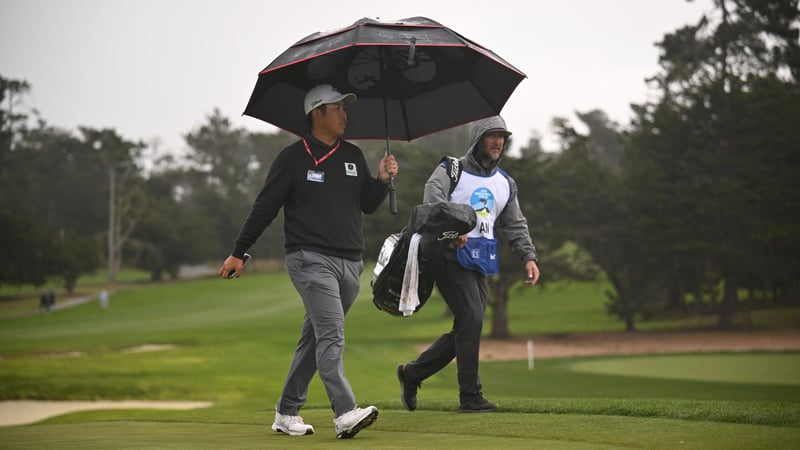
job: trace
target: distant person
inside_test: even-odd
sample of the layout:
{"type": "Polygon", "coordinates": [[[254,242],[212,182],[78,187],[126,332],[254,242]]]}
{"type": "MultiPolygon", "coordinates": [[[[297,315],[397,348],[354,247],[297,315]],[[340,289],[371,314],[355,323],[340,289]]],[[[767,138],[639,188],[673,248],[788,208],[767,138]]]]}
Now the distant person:
{"type": "Polygon", "coordinates": [[[102,289],[98,296],[100,308],[104,310],[108,309],[109,303],[109,297],[108,293],[106,289],[102,289]]]}
{"type": "Polygon", "coordinates": [[[527,276],[525,284],[534,285],[539,277],[535,248],[532,242],[526,220],[519,207],[516,182],[498,166],[511,134],[499,115],[471,123],[470,141],[465,155],[458,160],[462,171],[455,186],[451,186],[451,175],[445,159],[432,173],[425,185],[423,203],[448,202],[471,205],[475,210],[478,220],[473,230],[457,238],[451,248],[444,251],[440,263],[430,265],[436,285],[454,316],[452,329],[437,340],[415,360],[396,367],[401,389],[401,400],[406,409],[413,412],[417,406],[417,390],[421,383],[456,359],[460,403],[459,412],[494,412],[498,406],[484,398],[478,371],[480,342],[488,299],[487,275],[494,275],[499,270],[495,233],[500,234],[520,260],[527,276]]]}
{"type": "Polygon", "coordinates": [[[285,239],[286,264],[290,277],[302,300],[306,311],[299,340],[276,409],[272,430],[294,436],[314,433],[313,425],[305,424],[299,412],[306,402],[308,388],[314,374],[318,372],[332,406],[336,438],[351,438],[377,420],[378,410],[375,406],[359,408],[345,374],[342,355],[345,343],[345,315],[357,297],[363,265],[362,213],[374,213],[387,196],[390,177],[397,174],[398,166],[393,156],[385,155],[378,164],[378,178],[372,176],[362,152],[357,146],[342,139],[347,123],[346,103],[357,100],[353,93],[343,94],[329,85],[317,85],[305,95],[304,107],[311,133],[280,151],[271,165],[263,187],[256,199],[235,243],[232,253],[224,262],[219,273],[224,278],[232,271],[239,277],[244,255],[283,207],[285,239]]]}
{"type": "Polygon", "coordinates": [[[49,312],[53,310],[55,308],[56,296],[55,290],[52,289],[48,291],[47,295],[46,306],[46,310],[49,312]]]}

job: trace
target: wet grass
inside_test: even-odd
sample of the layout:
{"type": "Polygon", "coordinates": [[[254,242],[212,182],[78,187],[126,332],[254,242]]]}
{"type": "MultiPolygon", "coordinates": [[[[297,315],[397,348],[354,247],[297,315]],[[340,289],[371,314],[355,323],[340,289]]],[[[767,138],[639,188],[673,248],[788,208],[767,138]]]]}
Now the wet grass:
{"type": "MultiPolygon", "coordinates": [[[[269,428],[303,315],[303,307],[284,273],[270,273],[229,280],[212,279],[138,286],[113,294],[109,311],[102,311],[95,302],[48,314],[2,320],[0,329],[0,397],[6,399],[89,400],[96,399],[183,400],[214,401],[212,408],[188,411],[93,411],[64,415],[35,425],[0,428],[1,448],[327,448],[336,445],[328,400],[319,379],[313,380],[303,418],[318,429],[315,435],[298,438],[274,434],[269,428]],[[163,351],[132,353],[124,350],[145,344],[169,344],[175,347],[163,351]]],[[[451,326],[440,298],[433,297],[420,313],[408,318],[391,317],[372,306],[366,276],[362,295],[348,316],[345,365],[359,403],[377,405],[382,413],[377,423],[346,445],[356,448],[693,448],[791,448],[800,438],[800,388],[795,384],[778,382],[755,372],[732,381],[720,367],[748,367],[768,357],[791,375],[798,353],[770,353],[686,355],[667,372],[641,373],[649,365],[636,357],[602,357],[538,360],[532,372],[524,361],[482,362],[481,375],[486,396],[502,405],[500,414],[466,415],[457,413],[456,372],[452,364],[426,382],[419,393],[419,410],[410,414],[400,404],[394,365],[417,356],[415,346],[432,340],[451,326]],[[718,358],[720,366],[709,365],[708,358],[718,358]],[[697,380],[698,371],[713,374],[697,380]]],[[[618,331],[623,327],[603,313],[603,285],[569,283],[517,292],[510,305],[512,332],[519,334],[618,331]]]]}

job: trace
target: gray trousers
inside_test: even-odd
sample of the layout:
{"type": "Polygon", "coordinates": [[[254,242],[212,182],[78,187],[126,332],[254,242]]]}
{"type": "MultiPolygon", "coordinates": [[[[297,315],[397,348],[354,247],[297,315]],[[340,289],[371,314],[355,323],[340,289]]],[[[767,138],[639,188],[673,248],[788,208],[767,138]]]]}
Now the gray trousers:
{"type": "Polygon", "coordinates": [[[306,403],[309,384],[317,371],[329,397],[335,418],[357,407],[354,394],[344,372],[343,353],[345,342],[345,315],[357,297],[360,286],[360,275],[363,269],[363,262],[328,256],[310,251],[297,251],[285,255],[289,275],[303,302],[306,311],[301,330],[301,334],[291,363],[281,395],[276,407],[278,412],[285,415],[298,415],[298,411],[306,403]]]}

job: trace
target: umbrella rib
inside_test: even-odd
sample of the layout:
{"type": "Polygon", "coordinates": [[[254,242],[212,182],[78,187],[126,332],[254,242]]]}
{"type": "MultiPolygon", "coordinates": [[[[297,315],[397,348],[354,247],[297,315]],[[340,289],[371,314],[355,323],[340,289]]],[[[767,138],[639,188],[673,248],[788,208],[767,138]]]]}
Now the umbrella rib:
{"type": "Polygon", "coordinates": [[[406,139],[409,143],[411,140],[410,136],[411,136],[407,111],[406,104],[405,100],[400,102],[401,113],[403,117],[403,122],[406,139]]]}
{"type": "Polygon", "coordinates": [[[269,67],[261,71],[258,75],[263,75],[283,68],[299,64],[304,62],[321,56],[339,51],[343,49],[348,48],[353,46],[353,44],[349,44],[342,46],[319,53],[307,56],[301,59],[296,60],[274,67],[269,67]]]}

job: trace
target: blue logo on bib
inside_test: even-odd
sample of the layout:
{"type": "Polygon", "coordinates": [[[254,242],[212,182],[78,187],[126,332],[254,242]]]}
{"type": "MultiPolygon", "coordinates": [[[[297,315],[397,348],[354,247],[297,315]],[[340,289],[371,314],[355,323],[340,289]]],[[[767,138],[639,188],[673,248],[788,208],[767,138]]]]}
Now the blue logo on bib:
{"type": "Polygon", "coordinates": [[[475,210],[477,215],[484,217],[490,216],[490,211],[494,209],[495,198],[492,192],[488,188],[477,188],[471,195],[470,202],[471,207],[475,210]]]}

